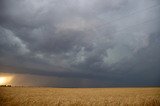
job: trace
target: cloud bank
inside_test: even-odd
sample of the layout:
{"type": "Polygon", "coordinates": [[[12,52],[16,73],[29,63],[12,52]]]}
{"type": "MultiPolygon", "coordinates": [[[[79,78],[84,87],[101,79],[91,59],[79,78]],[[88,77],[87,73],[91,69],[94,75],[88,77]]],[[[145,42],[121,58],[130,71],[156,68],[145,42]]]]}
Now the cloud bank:
{"type": "Polygon", "coordinates": [[[101,82],[109,82],[113,84],[122,83],[129,85],[149,85],[160,86],[160,34],[159,30],[160,26],[160,4],[159,0],[117,0],[119,1],[111,0],[94,0],[90,1],[82,0],[33,0],[1,0],[0,3],[0,72],[14,73],[27,74],[40,75],[70,79],[70,78],[82,80],[86,79],[98,81],[97,86],[101,86],[101,82]]]}

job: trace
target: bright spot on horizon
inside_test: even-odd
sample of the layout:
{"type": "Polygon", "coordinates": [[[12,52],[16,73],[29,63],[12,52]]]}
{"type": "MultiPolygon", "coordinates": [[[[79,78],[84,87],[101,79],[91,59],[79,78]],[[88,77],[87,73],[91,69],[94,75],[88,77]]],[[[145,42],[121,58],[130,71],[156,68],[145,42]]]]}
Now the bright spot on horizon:
{"type": "Polygon", "coordinates": [[[12,80],[12,77],[8,76],[6,77],[0,77],[0,85],[7,84],[12,80]]]}

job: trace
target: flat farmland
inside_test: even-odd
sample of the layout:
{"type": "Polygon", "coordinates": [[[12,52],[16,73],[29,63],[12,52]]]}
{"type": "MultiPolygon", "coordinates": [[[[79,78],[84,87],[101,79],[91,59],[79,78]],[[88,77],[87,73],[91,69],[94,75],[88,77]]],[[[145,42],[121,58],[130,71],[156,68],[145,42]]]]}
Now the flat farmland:
{"type": "Polygon", "coordinates": [[[0,87],[0,106],[160,106],[160,88],[52,88],[32,87],[0,87]]]}

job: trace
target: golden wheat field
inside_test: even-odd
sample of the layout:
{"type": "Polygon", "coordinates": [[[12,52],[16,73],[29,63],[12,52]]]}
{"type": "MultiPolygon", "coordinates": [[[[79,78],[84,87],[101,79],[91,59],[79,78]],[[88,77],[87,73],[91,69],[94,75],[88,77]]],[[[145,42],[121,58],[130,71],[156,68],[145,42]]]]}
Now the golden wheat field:
{"type": "Polygon", "coordinates": [[[3,106],[160,106],[160,88],[46,88],[22,87],[24,88],[18,87],[7,87],[2,88],[1,86],[0,91],[0,105],[3,106]]]}

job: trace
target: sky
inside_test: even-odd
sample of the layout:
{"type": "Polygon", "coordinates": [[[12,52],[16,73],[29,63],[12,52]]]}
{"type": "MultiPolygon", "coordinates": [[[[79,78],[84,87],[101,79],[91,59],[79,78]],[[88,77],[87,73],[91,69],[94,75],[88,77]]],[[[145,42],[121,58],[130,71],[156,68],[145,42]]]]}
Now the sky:
{"type": "Polygon", "coordinates": [[[14,85],[35,86],[69,87],[91,87],[134,86],[160,86],[160,13],[159,15],[160,7],[160,0],[0,0],[0,75],[11,75],[15,77],[10,83],[14,85]]]}

